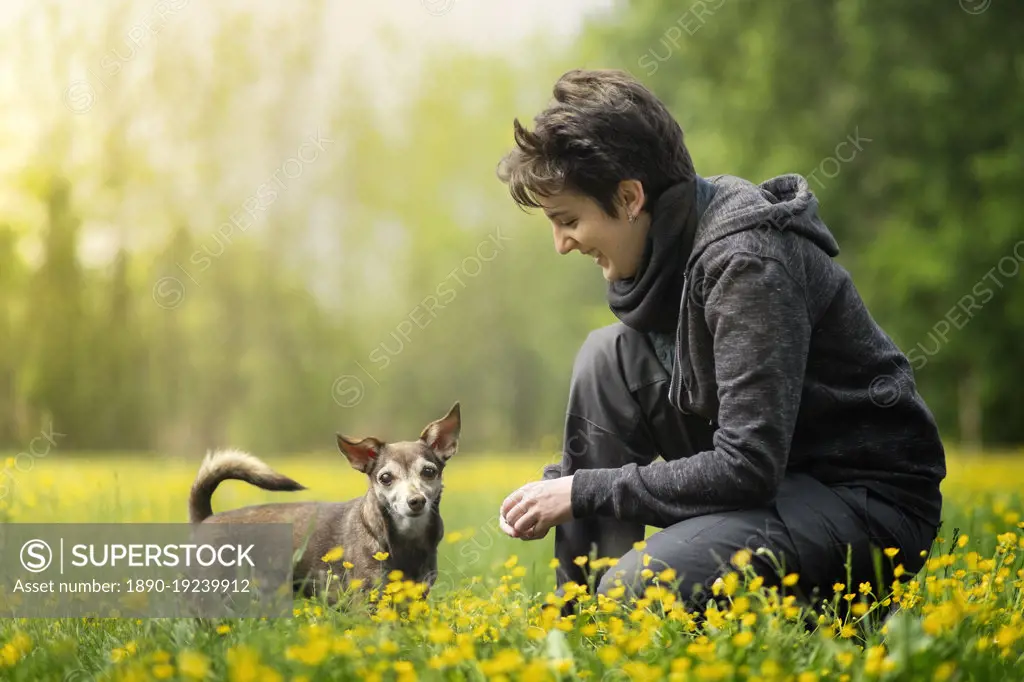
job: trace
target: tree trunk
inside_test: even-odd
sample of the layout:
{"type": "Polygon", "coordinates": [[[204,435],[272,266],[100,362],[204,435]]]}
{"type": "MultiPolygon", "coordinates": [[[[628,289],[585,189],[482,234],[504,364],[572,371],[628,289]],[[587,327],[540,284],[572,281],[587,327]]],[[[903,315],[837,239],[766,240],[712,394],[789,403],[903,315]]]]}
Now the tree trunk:
{"type": "Polygon", "coordinates": [[[978,373],[973,365],[968,365],[967,369],[958,382],[958,420],[961,439],[961,447],[973,454],[979,453],[982,448],[982,411],[980,385],[978,373]]]}

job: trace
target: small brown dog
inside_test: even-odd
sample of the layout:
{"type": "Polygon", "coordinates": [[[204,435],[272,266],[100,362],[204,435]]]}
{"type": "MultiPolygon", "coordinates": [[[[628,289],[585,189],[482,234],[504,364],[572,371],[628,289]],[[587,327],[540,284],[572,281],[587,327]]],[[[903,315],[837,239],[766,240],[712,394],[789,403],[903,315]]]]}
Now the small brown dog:
{"type": "Polygon", "coordinates": [[[338,446],[353,468],[367,475],[370,484],[366,495],[343,502],[299,502],[256,505],[214,514],[210,502],[216,487],[224,480],[241,480],[268,491],[304,491],[305,486],[276,472],[255,456],[236,450],[219,450],[206,455],[191,489],[189,508],[191,523],[292,523],[295,552],[300,553],[294,569],[294,591],[308,597],[325,591],[329,567],[336,578],[326,592],[330,603],[337,601],[337,590],[347,587],[352,579],[360,579],[364,588],[371,587],[393,570],[401,570],[406,579],[433,585],[437,575],[437,548],[445,532],[439,508],[443,488],[442,473],[447,461],[457,452],[461,427],[460,405],[457,401],[445,416],[426,425],[417,441],[386,443],[371,436],[358,441],[337,433],[338,446]],[[336,547],[343,547],[343,557],[326,563],[321,559],[336,547]],[[343,563],[350,562],[351,568],[345,570],[343,563]]]}

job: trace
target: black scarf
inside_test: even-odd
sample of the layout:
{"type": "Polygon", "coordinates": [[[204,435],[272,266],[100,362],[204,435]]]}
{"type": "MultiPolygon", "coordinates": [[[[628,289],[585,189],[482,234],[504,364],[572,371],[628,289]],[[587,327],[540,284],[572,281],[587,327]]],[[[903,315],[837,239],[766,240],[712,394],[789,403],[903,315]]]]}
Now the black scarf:
{"type": "Polygon", "coordinates": [[[610,282],[608,288],[608,300],[611,311],[626,325],[641,332],[670,332],[676,329],[681,300],[685,267],[691,251],[698,222],[696,194],[696,178],[668,187],[651,207],[651,222],[644,252],[636,274],[631,278],[610,282]]]}

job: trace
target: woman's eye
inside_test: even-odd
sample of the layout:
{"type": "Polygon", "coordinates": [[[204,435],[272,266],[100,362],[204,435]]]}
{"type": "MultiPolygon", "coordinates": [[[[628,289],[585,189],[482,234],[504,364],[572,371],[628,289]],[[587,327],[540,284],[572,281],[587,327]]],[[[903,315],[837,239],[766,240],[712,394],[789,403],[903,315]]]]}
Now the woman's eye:
{"type": "Polygon", "coordinates": [[[389,485],[393,480],[393,476],[388,473],[383,473],[379,478],[380,482],[385,485],[389,485]]]}
{"type": "Polygon", "coordinates": [[[568,221],[563,223],[563,226],[569,228],[574,228],[577,224],[578,220],[574,219],[570,221],[568,221]]]}

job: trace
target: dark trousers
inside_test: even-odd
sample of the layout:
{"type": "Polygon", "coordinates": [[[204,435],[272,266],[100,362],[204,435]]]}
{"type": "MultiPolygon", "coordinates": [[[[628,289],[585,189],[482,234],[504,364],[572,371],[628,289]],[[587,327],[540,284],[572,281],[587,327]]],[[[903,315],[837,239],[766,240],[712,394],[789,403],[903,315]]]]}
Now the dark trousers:
{"type": "MultiPolygon", "coordinates": [[[[832,597],[834,583],[844,583],[850,591],[868,581],[876,597],[891,587],[894,563],[902,563],[908,575],[916,573],[925,563],[920,553],[930,547],[936,531],[860,487],[829,487],[805,473],[787,472],[772,504],[684,519],[652,535],[640,553],[632,545],[645,537],[644,523],[608,517],[578,518],[555,528],[556,579],[560,594],[565,581],[594,585],[601,594],[620,584],[638,594],[651,579],[643,577],[642,553],[651,556],[648,567],[655,573],[667,568],[675,569],[681,598],[702,609],[714,580],[730,570],[729,560],[740,548],[752,551],[751,564],[769,586],[782,580],[777,567],[759,548],[767,548],[783,566],[782,573],[798,573],[798,584],[786,590],[808,602],[832,597]],[[573,563],[578,556],[615,557],[619,562],[611,569],[592,571],[573,563]],[[874,556],[890,546],[900,550],[894,561],[882,556],[878,567],[874,556]]],[[[591,332],[577,356],[571,381],[560,472],[554,467],[546,476],[569,475],[578,469],[615,468],[631,462],[644,466],[659,456],[670,461],[713,448],[713,429],[708,420],[676,410],[668,401],[669,374],[660,364],[648,337],[619,323],[591,332]]]]}

